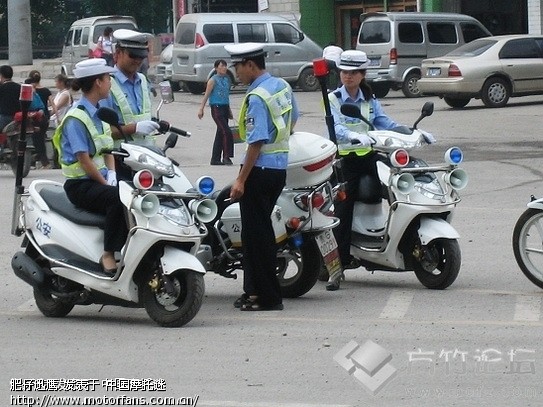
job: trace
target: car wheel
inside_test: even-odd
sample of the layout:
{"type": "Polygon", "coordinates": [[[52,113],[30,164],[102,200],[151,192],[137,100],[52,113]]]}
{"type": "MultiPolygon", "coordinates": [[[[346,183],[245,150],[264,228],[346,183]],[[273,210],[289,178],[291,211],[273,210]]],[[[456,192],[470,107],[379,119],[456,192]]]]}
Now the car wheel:
{"type": "Polygon", "coordinates": [[[444,101],[451,107],[456,108],[462,108],[466,106],[470,101],[470,98],[460,98],[448,97],[444,97],[444,101]]]}
{"type": "Polygon", "coordinates": [[[319,88],[319,81],[315,76],[312,68],[305,68],[301,73],[298,81],[298,85],[302,90],[306,92],[317,91],[319,88]]]}
{"type": "Polygon", "coordinates": [[[181,90],[181,86],[180,82],[176,81],[169,81],[170,83],[171,88],[173,92],[177,92],[181,90]]]}
{"type": "Polygon", "coordinates": [[[418,87],[418,81],[420,78],[420,74],[416,72],[410,72],[406,77],[403,83],[402,88],[403,93],[406,97],[411,98],[420,97],[421,95],[420,91],[418,87]]]}
{"type": "Polygon", "coordinates": [[[206,83],[194,82],[185,82],[185,84],[190,93],[197,95],[204,93],[206,87],[206,83]]]}
{"type": "Polygon", "coordinates": [[[508,82],[501,78],[495,77],[487,80],[483,86],[482,91],[481,97],[483,102],[485,106],[493,108],[497,108],[502,107],[506,105],[511,95],[510,87],[508,82]]]}

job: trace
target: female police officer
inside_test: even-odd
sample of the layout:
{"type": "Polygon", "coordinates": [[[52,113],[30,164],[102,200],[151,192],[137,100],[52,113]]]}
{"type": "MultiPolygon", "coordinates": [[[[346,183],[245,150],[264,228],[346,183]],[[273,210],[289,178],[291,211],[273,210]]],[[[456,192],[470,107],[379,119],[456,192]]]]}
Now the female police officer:
{"type": "Polygon", "coordinates": [[[97,107],[100,100],[108,96],[111,84],[109,73],[115,69],[107,66],[105,59],[90,59],[77,63],[74,72],[75,79],[74,90],[81,89],[83,96],[66,115],[54,135],[55,146],[59,152],[59,159],[63,174],[67,178],[64,188],[69,199],[76,206],[106,216],[104,232],[104,251],[99,261],[106,274],[114,274],[116,270],[115,252],[121,250],[127,237],[127,229],[123,206],[119,197],[113,157],[103,151],[113,147],[110,126],[97,118],[97,107]]]}

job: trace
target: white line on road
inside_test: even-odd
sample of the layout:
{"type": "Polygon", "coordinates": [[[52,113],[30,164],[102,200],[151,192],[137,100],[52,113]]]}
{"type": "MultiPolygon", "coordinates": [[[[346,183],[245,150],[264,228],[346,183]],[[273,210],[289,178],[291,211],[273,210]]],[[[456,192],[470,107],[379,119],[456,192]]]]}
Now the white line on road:
{"type": "Polygon", "coordinates": [[[397,290],[393,290],[386,304],[379,317],[381,319],[400,319],[404,318],[407,312],[414,297],[415,294],[404,291],[397,290]]]}
{"type": "Polygon", "coordinates": [[[516,298],[514,321],[539,321],[540,317],[542,300],[540,296],[518,295],[516,298]]]}

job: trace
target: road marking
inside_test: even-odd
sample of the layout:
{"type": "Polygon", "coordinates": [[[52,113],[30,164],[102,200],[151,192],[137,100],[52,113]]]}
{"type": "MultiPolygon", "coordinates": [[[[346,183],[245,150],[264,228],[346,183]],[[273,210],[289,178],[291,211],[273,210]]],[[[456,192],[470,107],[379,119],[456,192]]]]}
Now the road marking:
{"type": "Polygon", "coordinates": [[[541,296],[529,295],[517,295],[516,300],[514,318],[515,321],[539,321],[540,317],[542,300],[541,301],[541,296]]]}
{"type": "Polygon", "coordinates": [[[17,311],[22,312],[32,312],[37,311],[37,307],[36,306],[35,301],[33,298],[28,300],[27,301],[17,307],[17,311]]]}
{"type": "Polygon", "coordinates": [[[381,319],[403,319],[407,312],[414,297],[414,294],[409,292],[397,290],[393,290],[386,304],[379,317],[381,319]]]}
{"type": "Polygon", "coordinates": [[[287,403],[265,402],[250,402],[228,401],[206,401],[204,402],[200,400],[197,406],[209,407],[213,406],[228,407],[352,407],[352,405],[336,404],[321,404],[299,403],[287,403]]]}

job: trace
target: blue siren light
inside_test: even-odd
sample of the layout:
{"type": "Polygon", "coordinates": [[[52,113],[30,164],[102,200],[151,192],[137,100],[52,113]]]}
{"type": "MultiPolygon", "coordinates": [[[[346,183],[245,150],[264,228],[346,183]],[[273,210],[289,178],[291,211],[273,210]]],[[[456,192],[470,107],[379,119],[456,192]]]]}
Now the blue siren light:
{"type": "Polygon", "coordinates": [[[458,165],[459,164],[463,161],[463,153],[461,149],[457,147],[451,147],[446,151],[445,156],[445,161],[450,164],[454,165],[458,165]]]}
{"type": "Polygon", "coordinates": [[[213,192],[215,183],[213,179],[209,176],[201,176],[197,181],[197,187],[199,192],[204,195],[208,195],[213,192]]]}

